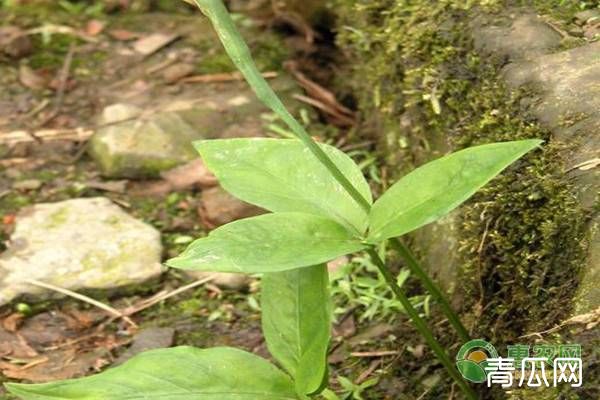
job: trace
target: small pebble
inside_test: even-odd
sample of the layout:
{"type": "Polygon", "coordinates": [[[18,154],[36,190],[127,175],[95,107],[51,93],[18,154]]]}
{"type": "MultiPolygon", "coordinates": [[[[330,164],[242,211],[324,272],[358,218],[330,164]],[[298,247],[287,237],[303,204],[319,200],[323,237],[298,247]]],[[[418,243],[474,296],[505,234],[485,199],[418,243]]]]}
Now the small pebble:
{"type": "Polygon", "coordinates": [[[194,65],[190,64],[183,63],[179,63],[166,68],[163,72],[163,77],[166,83],[173,84],[185,77],[191,75],[195,70],[194,65]]]}
{"type": "Polygon", "coordinates": [[[25,180],[19,181],[13,183],[12,187],[16,190],[35,190],[39,189],[42,185],[42,182],[36,179],[29,179],[25,180]]]}

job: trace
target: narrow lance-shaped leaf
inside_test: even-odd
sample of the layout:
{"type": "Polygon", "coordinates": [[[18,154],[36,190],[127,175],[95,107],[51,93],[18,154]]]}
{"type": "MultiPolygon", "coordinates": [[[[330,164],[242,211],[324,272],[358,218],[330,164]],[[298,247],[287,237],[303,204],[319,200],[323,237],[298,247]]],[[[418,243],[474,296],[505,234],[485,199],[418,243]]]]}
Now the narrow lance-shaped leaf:
{"type": "Polygon", "coordinates": [[[222,0],[194,0],[195,3],[210,20],[222,43],[228,55],[247,81],[252,89],[260,100],[285,122],[297,138],[301,140],[315,158],[321,162],[357,203],[366,211],[370,208],[370,203],[350,181],[338,167],[325,153],[306,131],[302,125],[292,116],[258,70],[251,56],[250,51],[244,40],[238,31],[222,0]]]}
{"type": "Polygon", "coordinates": [[[331,314],[328,273],[326,265],[322,264],[309,267],[281,272],[264,274],[261,286],[262,326],[268,349],[275,358],[294,378],[298,392],[302,394],[311,394],[319,389],[327,372],[327,355],[331,325],[331,314]]]}
{"type": "Polygon", "coordinates": [[[136,356],[121,366],[110,369],[100,374],[84,378],[44,384],[25,385],[21,384],[7,384],[8,391],[24,400],[46,400],[67,399],[90,400],[158,399],[215,400],[287,400],[298,399],[292,380],[285,374],[267,361],[255,355],[233,348],[213,348],[203,350],[191,347],[179,347],[149,351],[136,356]]]}
{"type": "Polygon", "coordinates": [[[541,140],[522,140],[484,145],[468,148],[438,159],[416,169],[402,178],[375,202],[371,210],[368,242],[376,243],[388,238],[402,235],[440,218],[461,204],[505,168],[523,155],[541,144],[541,140]]]}
{"type": "MultiPolygon", "coordinates": [[[[297,211],[328,217],[360,233],[366,230],[368,217],[367,212],[357,204],[325,167],[309,151],[299,140],[254,138],[250,139],[230,139],[199,141],[194,143],[208,168],[216,175],[223,188],[235,196],[245,201],[275,212],[297,211]]],[[[370,204],[372,200],[369,186],[359,168],[350,157],[334,147],[320,143],[321,148],[346,177],[370,204]]]]}
{"type": "Polygon", "coordinates": [[[354,237],[349,231],[334,221],[315,215],[299,213],[274,213],[240,220],[218,228],[210,233],[208,237],[196,240],[178,257],[168,260],[166,264],[172,268],[227,272],[258,273],[283,271],[325,262],[342,255],[361,250],[366,246],[354,237]]]}

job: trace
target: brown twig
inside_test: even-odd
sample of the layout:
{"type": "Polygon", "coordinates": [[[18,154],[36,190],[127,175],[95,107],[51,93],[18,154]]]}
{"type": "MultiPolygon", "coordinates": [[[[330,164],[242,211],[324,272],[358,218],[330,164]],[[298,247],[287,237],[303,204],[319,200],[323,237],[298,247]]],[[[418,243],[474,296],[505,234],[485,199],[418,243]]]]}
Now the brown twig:
{"type": "Polygon", "coordinates": [[[360,352],[354,352],[350,353],[351,356],[356,357],[363,358],[382,357],[387,356],[396,355],[400,354],[400,351],[388,350],[384,351],[380,351],[360,352]]]}
{"type": "Polygon", "coordinates": [[[0,144],[12,145],[19,143],[28,143],[38,141],[68,140],[79,141],[85,141],[93,135],[94,131],[82,127],[72,129],[48,129],[36,131],[35,133],[28,131],[22,130],[10,132],[0,132],[0,144]],[[37,141],[34,137],[38,139],[37,141]]]}
{"type": "Polygon", "coordinates": [[[37,125],[39,127],[43,127],[55,118],[61,111],[65,93],[70,73],[72,63],[75,51],[75,47],[73,43],[71,43],[67,54],[63,63],[63,65],[59,73],[59,78],[58,87],[56,95],[54,107],[52,112],[37,125]]]}
{"type": "Polygon", "coordinates": [[[355,384],[359,385],[366,381],[371,374],[375,371],[382,362],[381,359],[377,359],[372,361],[367,370],[363,371],[356,380],[355,384]]]}
{"type": "Polygon", "coordinates": [[[578,324],[586,324],[588,329],[592,329],[596,327],[600,322],[600,307],[597,308],[589,313],[575,316],[549,329],[540,332],[536,332],[524,335],[518,338],[526,338],[534,336],[543,337],[543,335],[557,331],[566,326],[578,324]]]}
{"type": "Polygon", "coordinates": [[[148,308],[154,305],[167,299],[199,286],[204,284],[214,279],[215,275],[211,275],[207,277],[193,282],[189,284],[176,289],[170,292],[160,292],[156,295],[137,304],[131,307],[124,309],[119,312],[121,315],[130,316],[148,308]]]}
{"type": "Polygon", "coordinates": [[[57,292],[82,301],[95,306],[111,314],[117,318],[120,318],[135,328],[137,328],[137,324],[134,323],[128,316],[124,314],[112,307],[89,297],[75,292],[67,289],[62,288],[57,286],[32,279],[33,280],[25,280],[25,282],[35,286],[41,287],[50,290],[57,292]]]}
{"type": "Polygon", "coordinates": [[[335,94],[331,91],[310,79],[300,70],[296,61],[285,62],[285,67],[305,90],[308,96],[298,96],[297,99],[305,102],[319,109],[329,116],[330,116],[333,123],[342,127],[347,127],[355,125],[356,121],[356,116],[354,112],[340,103],[336,98],[335,94]]]}

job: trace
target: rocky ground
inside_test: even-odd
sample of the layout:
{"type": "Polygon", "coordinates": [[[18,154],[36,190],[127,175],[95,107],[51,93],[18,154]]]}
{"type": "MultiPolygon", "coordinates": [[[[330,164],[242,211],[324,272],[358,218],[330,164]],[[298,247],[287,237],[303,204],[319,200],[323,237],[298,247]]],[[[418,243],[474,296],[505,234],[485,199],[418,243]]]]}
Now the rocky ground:
{"type": "MultiPolygon", "coordinates": [[[[260,209],[238,201],[223,191],[195,154],[190,141],[201,139],[257,136],[285,136],[290,134],[255,98],[225,56],[205,19],[187,9],[169,13],[122,10],[108,14],[89,7],[73,10],[43,5],[0,8],[2,23],[0,30],[0,214],[2,218],[0,268],[0,380],[40,382],[83,376],[117,364],[146,349],[182,344],[199,346],[232,345],[267,355],[260,331],[258,280],[231,274],[204,274],[167,271],[160,262],[179,253],[188,243],[213,228],[233,220],[262,213],[260,209]]],[[[295,54],[293,42],[309,48],[306,36],[273,33],[244,16],[237,16],[261,69],[292,111],[321,139],[357,147],[344,135],[353,117],[329,92],[299,72],[293,64],[283,67],[295,54]]],[[[340,292],[338,337],[331,361],[347,374],[356,369],[357,384],[365,384],[381,361],[397,359],[398,350],[385,348],[394,337],[387,323],[357,325],[347,295],[340,292]],[[375,351],[349,356],[360,350],[375,351]]],[[[388,318],[396,304],[381,305],[388,318]]],[[[331,268],[351,267],[345,258],[331,268]]],[[[359,161],[365,161],[365,152],[356,152],[359,161]]],[[[391,381],[390,389],[402,384],[391,381]]]]}
{"type": "MultiPolygon", "coordinates": [[[[163,268],[161,262],[179,253],[191,240],[228,221],[258,214],[262,211],[227,195],[197,157],[189,142],[209,138],[289,135],[284,126],[255,99],[224,54],[207,22],[190,9],[158,1],[103,2],[111,7],[99,9],[96,2],[38,2],[34,5],[0,8],[0,326],[0,380],[41,382],[87,375],[119,363],[146,349],[182,344],[204,347],[218,345],[238,346],[268,356],[260,332],[259,279],[227,274],[188,274],[163,268]]],[[[262,10],[263,1],[231,2],[235,9],[251,12],[235,15],[262,70],[293,111],[319,140],[331,142],[356,157],[375,189],[389,184],[390,166],[410,168],[405,159],[419,162],[447,151],[449,145],[419,131],[442,126],[457,135],[472,125],[482,132],[507,130],[487,139],[510,140],[513,126],[526,133],[543,126],[566,167],[556,168],[570,180],[569,215],[587,215],[582,226],[582,285],[578,285],[576,308],[549,311],[548,321],[522,318],[532,324],[515,328],[550,327],[570,316],[587,315],[589,319],[564,323],[578,327],[576,339],[596,344],[594,305],[598,298],[598,219],[597,215],[598,167],[598,128],[599,14],[591,9],[561,24],[531,8],[466,18],[474,51],[498,67],[493,79],[525,94],[512,116],[495,99],[461,98],[482,114],[475,122],[465,114],[453,122],[453,99],[444,97],[442,81],[425,83],[427,94],[414,89],[410,74],[382,78],[372,69],[381,97],[371,95],[373,87],[354,93],[358,101],[366,91],[383,113],[402,114],[392,125],[375,121],[374,115],[363,116],[360,129],[377,132],[378,137],[356,134],[357,116],[317,82],[343,81],[332,55],[326,32],[315,32],[299,15],[314,9],[289,0],[289,8],[262,10]],[[373,153],[377,141],[382,154],[389,165],[382,166],[373,153]],[[401,113],[394,109],[401,99],[410,104],[401,113]],[[394,86],[400,76],[411,86],[394,86]],[[452,122],[435,124],[438,117],[452,122]]],[[[330,270],[355,273],[332,273],[337,318],[330,358],[333,388],[347,397],[377,399],[454,398],[455,392],[441,368],[408,324],[382,282],[363,259],[335,260],[330,270]]],[[[454,217],[425,228],[415,239],[424,246],[422,256],[445,287],[461,295],[462,266],[465,243],[454,217]]],[[[501,275],[492,272],[477,279],[500,287],[500,292],[481,293],[481,303],[510,328],[515,314],[501,304],[507,297],[501,275]]],[[[532,231],[483,222],[477,211],[478,238],[476,259],[499,243],[504,233],[532,231]]],[[[446,345],[455,342],[446,324],[410,277],[405,285],[446,345]]],[[[519,191],[542,209],[554,210],[539,199],[555,186],[544,174],[543,183],[519,191]]],[[[493,200],[525,221],[518,197],[493,200]]],[[[459,67],[443,72],[458,86],[470,72],[459,67]]],[[[530,234],[562,240],[549,223],[530,234]]],[[[389,67],[389,51],[369,53],[373,60],[384,56],[389,67]]],[[[476,307],[463,311],[468,318],[481,315],[476,307]]],[[[346,34],[358,35],[362,26],[347,28],[346,34]]],[[[344,94],[352,82],[338,84],[344,94]]],[[[479,322],[467,321],[476,333],[479,322]]],[[[546,168],[546,160],[531,163],[546,168]]],[[[518,308],[529,310],[531,300],[518,308]]],[[[349,95],[345,104],[356,104],[349,95]]]]}

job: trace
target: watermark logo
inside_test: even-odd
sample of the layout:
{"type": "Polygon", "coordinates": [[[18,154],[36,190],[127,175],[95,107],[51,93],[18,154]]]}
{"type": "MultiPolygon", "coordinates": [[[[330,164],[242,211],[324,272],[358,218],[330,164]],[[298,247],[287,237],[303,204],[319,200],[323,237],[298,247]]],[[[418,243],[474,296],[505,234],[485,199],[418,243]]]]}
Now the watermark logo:
{"type": "Polygon", "coordinates": [[[498,358],[498,354],[493,345],[482,339],[476,339],[468,342],[463,345],[456,356],[456,364],[463,377],[468,380],[475,383],[481,383],[486,381],[487,377],[487,368],[489,365],[489,360],[492,359],[498,358]]]}
{"type": "Polygon", "coordinates": [[[481,383],[486,382],[488,387],[499,385],[503,388],[509,388],[514,386],[531,388],[556,386],[561,383],[568,384],[572,387],[581,387],[583,378],[582,369],[581,346],[577,344],[559,345],[536,345],[532,346],[520,344],[507,346],[507,358],[501,357],[493,345],[482,339],[476,339],[468,342],[462,346],[457,355],[456,360],[457,367],[464,378],[475,383],[481,383]]]}

